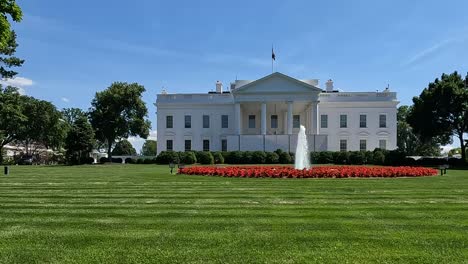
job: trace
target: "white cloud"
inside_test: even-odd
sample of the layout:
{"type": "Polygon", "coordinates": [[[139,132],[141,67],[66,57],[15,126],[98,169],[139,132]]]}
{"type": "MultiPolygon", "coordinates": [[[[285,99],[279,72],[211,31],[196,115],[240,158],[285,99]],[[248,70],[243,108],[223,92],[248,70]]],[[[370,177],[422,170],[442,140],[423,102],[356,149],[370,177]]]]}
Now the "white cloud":
{"type": "Polygon", "coordinates": [[[64,97],[62,97],[61,100],[66,103],[70,102],[70,100],[68,98],[64,97]]]}
{"type": "Polygon", "coordinates": [[[20,94],[25,94],[26,92],[25,88],[29,86],[31,86],[35,84],[32,80],[24,77],[15,77],[13,78],[0,80],[0,84],[7,86],[11,86],[19,88],[18,89],[20,94]]]}
{"type": "Polygon", "coordinates": [[[432,46],[422,50],[410,58],[405,62],[402,64],[405,66],[411,65],[416,63],[422,60],[423,59],[435,54],[449,44],[455,41],[453,40],[455,39],[446,39],[444,40],[439,42],[433,45],[432,46]]]}
{"type": "Polygon", "coordinates": [[[454,145],[450,144],[449,145],[441,146],[441,153],[444,154],[448,153],[450,150],[456,148],[454,145]]]}

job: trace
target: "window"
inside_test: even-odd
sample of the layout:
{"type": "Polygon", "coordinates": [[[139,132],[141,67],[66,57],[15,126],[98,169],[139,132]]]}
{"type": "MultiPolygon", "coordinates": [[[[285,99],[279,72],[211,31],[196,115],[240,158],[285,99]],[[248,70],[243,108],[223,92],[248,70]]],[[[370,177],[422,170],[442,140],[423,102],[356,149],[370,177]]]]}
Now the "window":
{"type": "Polygon", "coordinates": [[[382,128],[386,128],[386,115],[384,114],[380,114],[379,117],[379,127],[382,128]]]}
{"type": "Polygon", "coordinates": [[[228,115],[222,115],[221,118],[221,127],[224,128],[228,128],[228,115]]]}
{"type": "Polygon", "coordinates": [[[209,128],[210,126],[210,119],[209,115],[203,115],[203,128],[209,128]]]}
{"type": "Polygon", "coordinates": [[[347,128],[347,115],[340,115],[340,128],[347,128]]]}
{"type": "Polygon", "coordinates": [[[360,151],[366,151],[367,149],[367,142],[364,138],[364,140],[360,140],[360,151]]]}
{"type": "Polygon", "coordinates": [[[248,121],[249,123],[248,124],[249,128],[255,128],[255,122],[256,124],[255,119],[255,115],[249,115],[248,117],[248,121]]]}
{"type": "Polygon", "coordinates": [[[191,140],[185,140],[185,145],[184,143],[185,147],[185,151],[191,151],[191,140]]]}
{"type": "Polygon", "coordinates": [[[221,142],[221,151],[227,151],[227,139],[222,139],[221,142]]]}
{"type": "Polygon", "coordinates": [[[203,151],[210,151],[210,144],[209,140],[203,140],[203,151]]]}
{"type": "Polygon", "coordinates": [[[359,123],[360,128],[366,128],[367,126],[367,116],[363,114],[361,114],[360,117],[360,125],[359,123]]]}
{"type": "Polygon", "coordinates": [[[328,115],[321,115],[321,128],[328,128],[328,115]]]}
{"type": "Polygon", "coordinates": [[[173,151],[173,140],[166,140],[166,150],[169,151],[173,151]]]}
{"type": "Polygon", "coordinates": [[[379,140],[379,148],[385,150],[386,148],[386,140],[379,140]]]}
{"type": "Polygon", "coordinates": [[[300,115],[293,115],[293,128],[299,128],[300,126],[300,115]]]}
{"type": "Polygon", "coordinates": [[[278,116],[276,115],[271,115],[271,128],[278,128],[278,116]]]}
{"type": "Polygon", "coordinates": [[[173,116],[166,116],[166,128],[173,128],[173,116]]]}
{"type": "Polygon", "coordinates": [[[347,140],[343,139],[341,139],[340,142],[340,151],[347,151],[347,140]]]}
{"type": "Polygon", "coordinates": [[[191,128],[191,116],[189,115],[185,115],[185,128],[191,128]]]}

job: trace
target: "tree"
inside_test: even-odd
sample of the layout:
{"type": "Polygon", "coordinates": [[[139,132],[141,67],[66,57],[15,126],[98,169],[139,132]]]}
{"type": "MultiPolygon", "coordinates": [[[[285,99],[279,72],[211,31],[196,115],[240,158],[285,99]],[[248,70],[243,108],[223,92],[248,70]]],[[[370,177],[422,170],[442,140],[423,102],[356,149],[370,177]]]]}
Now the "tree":
{"type": "Polygon", "coordinates": [[[456,71],[450,75],[442,74],[441,79],[437,79],[433,82],[429,83],[428,87],[423,90],[419,97],[413,97],[414,106],[408,117],[408,122],[413,128],[416,134],[420,137],[423,142],[427,142],[432,139],[441,144],[446,144],[451,143],[451,136],[454,135],[460,140],[463,161],[466,161],[466,144],[464,138],[464,133],[468,132],[468,90],[467,86],[468,80],[468,74],[463,81],[461,76],[456,71]]]}
{"type": "Polygon", "coordinates": [[[27,96],[23,96],[24,102],[23,114],[27,117],[27,121],[25,122],[21,132],[17,139],[23,143],[26,149],[26,154],[32,154],[39,148],[45,147],[47,149],[59,149],[63,146],[68,126],[63,120],[61,112],[57,110],[55,106],[51,103],[46,101],[40,100],[27,96]]]}
{"type": "Polygon", "coordinates": [[[141,154],[144,156],[156,156],[157,154],[157,141],[153,140],[146,140],[143,146],[142,147],[141,154]]]}
{"type": "Polygon", "coordinates": [[[15,2],[14,0],[1,0],[0,3],[0,74],[1,78],[13,78],[17,73],[13,71],[8,68],[21,66],[25,61],[13,56],[16,51],[17,46],[16,39],[16,33],[12,29],[9,21],[9,17],[15,22],[20,22],[22,19],[22,12],[19,6],[15,2]]]}
{"type": "Polygon", "coordinates": [[[116,140],[123,138],[127,138],[130,136],[139,136],[146,139],[149,134],[150,122],[144,117],[147,117],[147,109],[145,104],[142,99],[142,93],[146,90],[143,86],[136,83],[115,82],[107,89],[101,92],[97,92],[93,101],[89,112],[90,116],[90,120],[95,132],[96,139],[107,145],[107,151],[109,159],[113,158],[111,150],[116,140]]]}
{"type": "MultiPolygon", "coordinates": [[[[94,133],[91,125],[88,120],[87,116],[82,112],[74,112],[78,114],[73,118],[73,122],[68,130],[67,135],[65,139],[65,146],[66,152],[65,156],[68,164],[73,165],[81,164],[85,163],[89,153],[93,149],[94,143],[94,133]]],[[[66,113],[70,111],[65,110],[66,113]]]]}
{"type": "Polygon", "coordinates": [[[137,154],[135,149],[132,145],[128,140],[123,139],[117,143],[112,151],[112,155],[132,155],[132,156],[137,154]]]}
{"type": "Polygon", "coordinates": [[[79,119],[84,117],[85,118],[87,119],[87,113],[81,109],[77,108],[66,108],[62,110],[62,116],[64,121],[71,126],[79,119]]]}
{"type": "Polygon", "coordinates": [[[22,135],[25,123],[27,121],[27,117],[24,112],[24,97],[18,93],[18,89],[10,86],[3,88],[0,84],[0,149],[0,153],[4,153],[2,151],[4,146],[13,142],[14,141],[19,139],[20,135],[22,135]]]}
{"type": "Polygon", "coordinates": [[[412,107],[408,106],[401,106],[398,108],[397,119],[397,144],[398,148],[408,155],[423,156],[438,156],[440,153],[440,145],[432,139],[427,142],[422,142],[417,135],[413,134],[413,129],[406,120],[410,112],[412,107]]]}

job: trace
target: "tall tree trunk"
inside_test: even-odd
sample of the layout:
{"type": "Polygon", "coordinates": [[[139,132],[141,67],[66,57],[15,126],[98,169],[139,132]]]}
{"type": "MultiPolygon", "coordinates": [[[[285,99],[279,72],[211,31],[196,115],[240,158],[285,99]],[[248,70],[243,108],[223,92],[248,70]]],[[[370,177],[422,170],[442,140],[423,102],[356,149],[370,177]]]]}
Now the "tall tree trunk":
{"type": "Polygon", "coordinates": [[[460,141],[461,154],[463,163],[464,163],[468,162],[466,160],[466,148],[463,136],[463,131],[461,134],[460,132],[458,136],[460,141]]]}
{"type": "Polygon", "coordinates": [[[108,142],[108,151],[107,151],[109,162],[112,162],[112,154],[111,152],[112,144],[110,140],[108,142]]]}

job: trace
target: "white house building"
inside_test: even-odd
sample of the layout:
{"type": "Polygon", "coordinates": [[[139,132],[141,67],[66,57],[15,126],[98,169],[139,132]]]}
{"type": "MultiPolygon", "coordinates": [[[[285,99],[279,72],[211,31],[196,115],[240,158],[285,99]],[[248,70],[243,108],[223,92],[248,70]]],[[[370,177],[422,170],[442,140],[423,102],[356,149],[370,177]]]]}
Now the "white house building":
{"type": "Polygon", "coordinates": [[[395,92],[391,92],[387,89],[381,92],[345,92],[334,90],[332,80],[328,81],[324,90],[320,89],[318,79],[301,80],[276,72],[257,80],[237,80],[231,84],[229,90],[224,90],[220,82],[216,82],[216,91],[199,94],[170,94],[163,92],[157,95],[157,145],[158,152],[166,150],[181,151],[195,150],[216,151],[257,150],[272,151],[279,149],[294,152],[300,125],[305,125],[310,151],[319,151],[372,150],[376,148],[393,149],[397,148],[397,107],[398,103],[395,92]]]}

